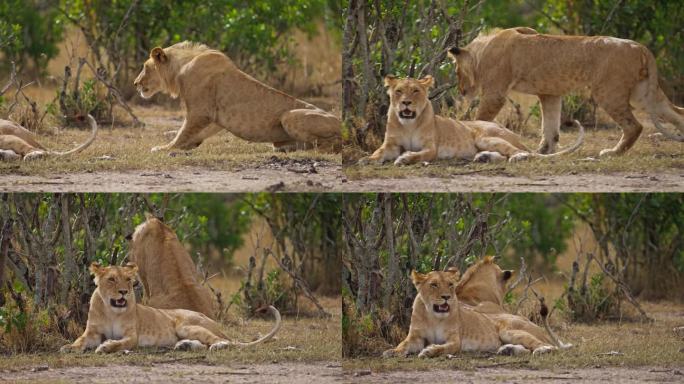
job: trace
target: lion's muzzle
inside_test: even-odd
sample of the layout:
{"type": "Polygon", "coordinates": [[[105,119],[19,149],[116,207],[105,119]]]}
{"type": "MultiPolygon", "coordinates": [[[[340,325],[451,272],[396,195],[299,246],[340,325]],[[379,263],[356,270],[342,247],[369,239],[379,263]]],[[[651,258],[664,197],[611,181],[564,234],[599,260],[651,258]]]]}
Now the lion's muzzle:
{"type": "Polygon", "coordinates": [[[440,304],[434,304],[433,307],[433,311],[437,313],[447,313],[450,311],[450,307],[448,303],[444,302],[446,303],[440,304]]]}
{"type": "Polygon", "coordinates": [[[123,297],[122,297],[118,299],[110,299],[110,304],[112,307],[119,308],[125,308],[127,304],[127,300],[123,297]]]}

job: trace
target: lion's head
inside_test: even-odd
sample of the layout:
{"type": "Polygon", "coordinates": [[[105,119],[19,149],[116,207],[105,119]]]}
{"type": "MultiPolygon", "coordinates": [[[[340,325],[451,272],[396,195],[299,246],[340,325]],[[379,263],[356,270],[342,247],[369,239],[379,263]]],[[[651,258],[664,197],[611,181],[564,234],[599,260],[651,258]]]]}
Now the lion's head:
{"type": "Polygon", "coordinates": [[[90,271],[94,276],[94,281],[99,290],[99,293],[106,305],[108,304],[113,312],[125,312],[129,306],[135,306],[136,302],[135,300],[134,285],[138,269],[137,265],[133,263],[129,263],[122,267],[116,266],[112,266],[102,267],[98,262],[93,262],[90,267],[90,271]]]}
{"type": "Polygon", "coordinates": [[[457,309],[458,303],[455,290],[457,281],[460,275],[457,269],[452,268],[446,271],[434,271],[424,274],[413,271],[411,275],[413,283],[421,297],[426,307],[427,312],[436,317],[441,318],[449,316],[451,311],[457,309]]]}
{"type": "Polygon", "coordinates": [[[169,58],[161,47],[155,47],[150,53],[150,57],[144,64],[142,70],[135,80],[134,85],[141,96],[146,99],[150,98],[160,91],[165,91],[164,81],[161,72],[162,66],[168,65],[169,58]]]}
{"type": "Polygon", "coordinates": [[[414,121],[423,111],[429,103],[428,94],[430,88],[434,86],[434,80],[432,76],[426,76],[420,79],[408,78],[399,78],[389,75],[384,78],[384,83],[390,98],[390,113],[395,113],[401,123],[406,124],[414,121]]]}
{"type": "Polygon", "coordinates": [[[456,72],[458,79],[458,88],[461,95],[469,99],[474,98],[477,92],[476,73],[476,64],[473,56],[469,49],[456,47],[452,47],[448,52],[448,55],[456,67],[456,72]]]}
{"type": "Polygon", "coordinates": [[[494,257],[487,256],[467,269],[458,283],[456,289],[457,294],[460,300],[472,304],[477,304],[488,301],[501,305],[506,291],[506,286],[514,272],[511,270],[502,270],[494,261],[494,257]]]}

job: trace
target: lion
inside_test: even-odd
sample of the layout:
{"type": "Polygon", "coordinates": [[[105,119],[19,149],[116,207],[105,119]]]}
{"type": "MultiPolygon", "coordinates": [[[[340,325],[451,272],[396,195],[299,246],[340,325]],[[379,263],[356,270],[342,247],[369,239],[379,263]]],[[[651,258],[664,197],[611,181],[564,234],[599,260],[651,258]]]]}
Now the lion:
{"type": "Polygon", "coordinates": [[[483,121],[459,121],[435,115],[432,105],[428,98],[429,89],[434,86],[434,78],[428,75],[420,79],[406,78],[401,79],[393,76],[385,76],[384,83],[390,98],[384,142],[373,154],[360,160],[359,165],[365,165],[370,163],[381,164],[387,161],[394,161],[394,165],[404,165],[441,159],[458,158],[482,162],[507,160],[512,161],[522,160],[530,157],[540,157],[557,156],[574,151],[582,145],[584,128],[577,122],[580,128],[580,135],[576,143],[570,148],[552,155],[542,155],[530,152],[522,142],[518,135],[496,123],[483,121]]]}
{"type": "MultiPolygon", "coordinates": [[[[508,282],[515,272],[512,270],[503,270],[494,262],[495,258],[492,256],[486,256],[468,268],[462,276],[456,286],[456,295],[461,303],[472,306],[474,310],[490,315],[505,314],[507,313],[503,306],[508,282]]],[[[572,344],[563,343],[554,333],[548,323],[548,310],[542,300],[542,306],[540,313],[542,320],[542,324],[550,339],[556,347],[563,349],[571,348],[572,344]]]]}
{"type": "Polygon", "coordinates": [[[138,265],[140,279],[144,290],[145,304],[155,308],[166,309],[182,308],[202,313],[211,319],[216,319],[218,304],[207,287],[201,285],[192,259],[177,237],[173,230],[156,218],[148,214],[146,221],[137,226],[133,234],[127,237],[130,241],[129,246],[129,259],[138,265]]]}
{"type": "Polygon", "coordinates": [[[173,140],[166,145],[154,147],[152,151],[175,149],[187,150],[197,147],[207,138],[224,129],[245,140],[253,142],[271,142],[276,150],[280,151],[317,147],[323,150],[338,151],[341,144],[341,122],[337,117],[315,106],[266,85],[243,72],[224,54],[205,45],[186,41],[166,48],[157,47],[151,50],[149,58],[133,83],[142,97],[148,99],[159,92],[168,93],[174,98],[180,97],[186,108],[185,121],[173,140]]]}
{"type": "Polygon", "coordinates": [[[468,98],[474,98],[477,94],[481,95],[476,119],[492,121],[505,104],[507,94],[512,90],[523,93],[537,95],[541,103],[542,115],[542,138],[537,152],[546,154],[555,152],[559,138],[562,95],[588,87],[595,102],[604,109],[622,129],[623,133],[615,147],[604,149],[600,152],[601,156],[622,154],[631,148],[641,134],[642,126],[633,115],[633,109],[642,110],[649,114],[656,128],[669,138],[684,142],[684,136],[677,136],[667,132],[659,123],[658,118],[671,122],[684,133],[684,109],[673,105],[659,86],[656,62],[652,53],[644,46],[634,41],[604,36],[563,36],[540,34],[532,28],[519,27],[500,31],[493,34],[478,37],[464,48],[454,47],[449,49],[448,53],[455,65],[461,94],[468,98]]]}
{"type": "Polygon", "coordinates": [[[15,160],[21,158],[26,161],[48,156],[66,156],[80,152],[89,147],[96,138],[98,127],[97,123],[91,115],[86,115],[91,127],[91,136],[83,143],[71,150],[62,152],[49,150],[38,142],[34,134],[23,127],[11,121],[5,120],[0,120],[0,160],[15,160]]]}
{"type": "Polygon", "coordinates": [[[499,354],[523,354],[532,352],[534,356],[558,349],[541,328],[522,317],[505,313],[489,314],[478,312],[471,307],[460,303],[456,293],[456,288],[459,277],[458,270],[450,269],[446,271],[434,271],[424,274],[413,271],[411,275],[413,283],[418,291],[414,301],[410,327],[407,337],[395,348],[383,352],[384,357],[406,356],[418,352],[418,357],[434,357],[468,351],[495,351],[499,354]]]}
{"type": "Polygon", "coordinates": [[[85,332],[71,344],[67,344],[60,349],[61,353],[74,352],[83,352],[87,349],[94,348],[96,353],[109,353],[133,349],[137,347],[173,347],[178,350],[196,350],[209,348],[210,352],[233,346],[245,347],[260,344],[272,338],[278,331],[281,325],[281,317],[277,309],[270,305],[269,309],[276,319],[275,327],[266,335],[255,341],[246,343],[230,341],[221,331],[219,324],[201,313],[183,309],[158,309],[136,303],[133,289],[138,267],[133,263],[129,263],[122,267],[116,266],[103,267],[97,263],[92,263],[90,269],[97,287],[92,294],[85,332]]]}

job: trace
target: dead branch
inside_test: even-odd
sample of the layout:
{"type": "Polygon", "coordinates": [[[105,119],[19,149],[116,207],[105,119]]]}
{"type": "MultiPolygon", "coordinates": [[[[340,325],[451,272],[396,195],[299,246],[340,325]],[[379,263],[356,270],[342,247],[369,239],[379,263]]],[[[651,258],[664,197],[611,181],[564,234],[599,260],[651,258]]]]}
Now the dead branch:
{"type": "Polygon", "coordinates": [[[99,69],[97,71],[86,59],[85,63],[90,69],[98,81],[99,81],[108,88],[109,94],[114,97],[122,108],[124,108],[134,121],[134,125],[138,127],[144,127],[145,124],[139,120],[130,107],[125,101],[122,96],[118,89],[105,79],[104,71],[99,69]]]}

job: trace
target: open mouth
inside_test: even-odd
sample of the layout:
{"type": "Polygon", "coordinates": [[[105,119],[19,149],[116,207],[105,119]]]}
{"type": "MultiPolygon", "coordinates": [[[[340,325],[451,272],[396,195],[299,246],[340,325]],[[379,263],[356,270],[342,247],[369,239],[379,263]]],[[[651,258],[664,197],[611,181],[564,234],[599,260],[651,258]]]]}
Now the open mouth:
{"type": "Polygon", "coordinates": [[[448,303],[444,303],[442,304],[434,304],[433,307],[434,312],[441,313],[448,313],[450,309],[450,307],[448,303]]]}
{"type": "Polygon", "coordinates": [[[404,109],[399,112],[399,117],[405,119],[414,119],[416,116],[416,112],[408,109],[404,109]]]}
{"type": "Polygon", "coordinates": [[[127,301],[125,298],[122,298],[118,299],[110,299],[110,305],[113,307],[119,308],[123,308],[126,307],[127,303],[127,301]]]}

